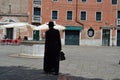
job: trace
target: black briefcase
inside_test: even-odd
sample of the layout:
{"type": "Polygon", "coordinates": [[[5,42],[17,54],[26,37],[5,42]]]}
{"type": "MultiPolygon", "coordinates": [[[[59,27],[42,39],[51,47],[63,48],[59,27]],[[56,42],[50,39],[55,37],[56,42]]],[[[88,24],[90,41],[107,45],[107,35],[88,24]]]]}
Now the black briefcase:
{"type": "Polygon", "coordinates": [[[65,53],[62,51],[60,51],[60,61],[66,60],[65,53]]]}

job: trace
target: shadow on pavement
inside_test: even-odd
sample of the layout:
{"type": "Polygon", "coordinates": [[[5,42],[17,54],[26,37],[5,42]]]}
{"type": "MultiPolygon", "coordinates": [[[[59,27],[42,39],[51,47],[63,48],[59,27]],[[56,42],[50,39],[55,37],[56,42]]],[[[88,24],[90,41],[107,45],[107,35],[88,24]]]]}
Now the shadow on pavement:
{"type": "MultiPolygon", "coordinates": [[[[56,75],[52,75],[48,74],[50,75],[44,74],[44,73],[42,69],[38,69],[26,67],[20,66],[0,66],[0,80],[102,80],[104,79],[94,78],[89,78],[73,76],[69,74],[61,74],[57,76],[56,75]]],[[[120,79],[112,79],[115,80],[120,80],[120,79]]]]}
{"type": "Polygon", "coordinates": [[[18,66],[11,66],[9,67],[0,67],[0,80],[57,80],[58,76],[52,75],[48,75],[43,73],[43,71],[39,69],[35,69],[26,67],[18,66]]]}

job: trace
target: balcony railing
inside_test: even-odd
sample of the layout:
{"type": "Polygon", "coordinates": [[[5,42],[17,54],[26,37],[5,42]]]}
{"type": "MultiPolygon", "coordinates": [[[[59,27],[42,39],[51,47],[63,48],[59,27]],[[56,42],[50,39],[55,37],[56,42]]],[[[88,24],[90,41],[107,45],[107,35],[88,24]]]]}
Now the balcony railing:
{"type": "Polygon", "coordinates": [[[117,25],[120,25],[120,19],[117,19],[117,25]]]}
{"type": "Polygon", "coordinates": [[[32,20],[32,22],[41,22],[41,16],[33,15],[32,20]]]}
{"type": "Polygon", "coordinates": [[[34,0],[34,4],[37,5],[41,5],[41,0],[34,0]]]}

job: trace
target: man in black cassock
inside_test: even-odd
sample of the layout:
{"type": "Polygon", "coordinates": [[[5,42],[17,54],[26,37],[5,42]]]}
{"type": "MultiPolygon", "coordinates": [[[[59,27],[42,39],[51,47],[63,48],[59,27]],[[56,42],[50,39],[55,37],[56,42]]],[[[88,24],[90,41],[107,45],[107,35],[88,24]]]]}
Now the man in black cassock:
{"type": "Polygon", "coordinates": [[[44,58],[44,71],[47,73],[51,73],[57,75],[58,75],[59,71],[59,59],[61,48],[61,43],[60,34],[58,30],[54,29],[54,25],[55,26],[53,22],[54,21],[50,21],[48,25],[49,26],[49,30],[47,32],[46,30],[45,37],[45,51],[44,55],[45,53],[44,58]]]}

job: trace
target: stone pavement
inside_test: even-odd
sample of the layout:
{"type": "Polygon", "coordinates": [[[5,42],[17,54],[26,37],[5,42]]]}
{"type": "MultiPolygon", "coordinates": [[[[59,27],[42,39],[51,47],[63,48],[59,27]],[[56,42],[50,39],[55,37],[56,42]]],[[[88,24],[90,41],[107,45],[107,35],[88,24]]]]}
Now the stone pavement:
{"type": "Polygon", "coordinates": [[[0,45],[0,80],[120,80],[120,65],[118,64],[120,59],[120,47],[106,47],[100,46],[102,47],[94,46],[96,47],[90,46],[63,46],[63,51],[65,52],[66,60],[60,62],[60,73],[58,76],[52,75],[45,75],[42,69],[43,65],[43,58],[29,58],[15,57],[9,56],[13,54],[17,54],[21,53],[21,45],[19,46],[4,45],[0,45]]]}

